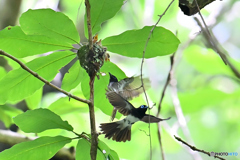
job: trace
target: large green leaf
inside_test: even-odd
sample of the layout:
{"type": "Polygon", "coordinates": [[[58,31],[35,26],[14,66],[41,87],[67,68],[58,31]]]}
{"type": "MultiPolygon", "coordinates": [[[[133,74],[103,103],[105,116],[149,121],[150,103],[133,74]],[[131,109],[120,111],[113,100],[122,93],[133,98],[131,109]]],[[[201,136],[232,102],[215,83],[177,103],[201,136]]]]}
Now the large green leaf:
{"type": "MultiPolygon", "coordinates": [[[[49,109],[53,111],[57,114],[59,115],[72,114],[73,112],[78,113],[83,112],[87,113],[89,111],[88,106],[87,104],[80,102],[74,99],[70,99],[69,101],[69,97],[62,97],[56,101],[49,106],[48,109],[49,109]]],[[[83,97],[83,95],[82,95],[78,95],[76,96],[83,97]]],[[[75,93],[74,95],[76,95],[75,93]]]]}
{"type": "MultiPolygon", "coordinates": [[[[90,142],[89,142],[85,139],[80,139],[78,142],[76,149],[76,160],[91,160],[90,154],[90,150],[91,146],[90,147],[90,142]]],[[[104,154],[98,149],[97,150],[97,158],[95,159],[100,160],[105,160],[104,154]]]]}
{"type": "MultiPolygon", "coordinates": [[[[113,17],[120,9],[123,4],[124,0],[113,0],[115,1],[109,0],[90,0],[91,9],[90,12],[91,16],[91,20],[92,32],[94,36],[101,28],[101,24],[105,21],[113,17]]],[[[85,36],[88,37],[87,23],[86,16],[85,14],[85,36]]]]}
{"type": "MultiPolygon", "coordinates": [[[[115,53],[125,56],[130,57],[135,57],[142,58],[145,45],[149,35],[150,31],[153,27],[154,26],[145,26],[144,28],[137,30],[130,30],[123,33],[119,35],[110,37],[107,38],[102,41],[102,45],[107,47],[108,50],[115,53]]],[[[145,58],[150,58],[158,56],[162,56],[170,54],[176,51],[180,42],[176,36],[170,31],[162,27],[156,27],[153,32],[149,41],[146,49],[145,58]]]]}
{"type": "Polygon", "coordinates": [[[41,88],[38,90],[33,94],[25,99],[26,103],[28,107],[28,108],[32,110],[37,108],[41,102],[42,96],[43,88],[41,88]]]}
{"type": "Polygon", "coordinates": [[[14,120],[14,121],[19,128],[23,131],[27,133],[39,133],[46,130],[51,129],[55,129],[59,128],[60,129],[64,129],[69,131],[73,131],[73,129],[71,125],[69,125],[67,121],[63,121],[60,116],[51,111],[47,109],[44,109],[41,108],[33,110],[28,110],[28,111],[15,117],[14,120]]]}
{"type": "Polygon", "coordinates": [[[110,73],[114,75],[119,79],[121,79],[126,78],[126,74],[115,64],[109,61],[107,62],[105,62],[103,66],[102,66],[100,70],[101,72],[105,72],[106,74],[110,73]]]}
{"type": "MultiPolygon", "coordinates": [[[[10,71],[4,78],[3,77],[0,81],[0,104],[4,104],[6,102],[16,102],[21,100],[31,95],[36,91],[41,88],[44,84],[44,83],[26,71],[21,68],[10,71]]],[[[27,63],[26,64],[27,67],[36,72],[41,76],[47,80],[49,81],[53,80],[53,79],[58,72],[59,69],[64,66],[72,60],[75,56],[75,54],[69,51],[63,51],[61,52],[56,52],[51,54],[47,56],[37,58],[27,63]]]]}
{"type": "Polygon", "coordinates": [[[63,42],[67,44],[72,44],[79,43],[80,39],[80,38],[75,26],[72,21],[67,16],[60,12],[57,12],[53,10],[49,9],[41,9],[35,10],[29,9],[28,11],[22,14],[19,21],[22,29],[27,35],[45,35],[63,42]]]}
{"type": "Polygon", "coordinates": [[[0,106],[0,119],[8,129],[12,123],[13,125],[13,117],[17,116],[17,115],[22,113],[22,111],[21,110],[11,106],[6,105],[0,106]]]}
{"type": "Polygon", "coordinates": [[[74,64],[64,76],[62,83],[62,84],[61,88],[69,92],[69,91],[77,86],[84,78],[84,76],[87,76],[87,74],[85,70],[80,66],[79,61],[76,61],[74,64]]]}
{"type": "Polygon", "coordinates": [[[23,142],[15,145],[11,148],[3,151],[0,153],[0,159],[3,160],[31,160],[48,160],[56,154],[58,150],[60,150],[66,144],[72,141],[70,140],[72,139],[65,137],[61,136],[58,136],[54,137],[41,137],[35,140],[31,141],[23,142]]]}
{"type": "Polygon", "coordinates": [[[0,31],[0,49],[16,57],[20,58],[33,55],[40,54],[51,51],[69,49],[73,48],[71,44],[66,44],[66,42],[60,41],[54,38],[48,37],[50,36],[38,35],[27,35],[23,32],[19,26],[15,26],[13,27],[8,27],[3,30],[0,31]]]}

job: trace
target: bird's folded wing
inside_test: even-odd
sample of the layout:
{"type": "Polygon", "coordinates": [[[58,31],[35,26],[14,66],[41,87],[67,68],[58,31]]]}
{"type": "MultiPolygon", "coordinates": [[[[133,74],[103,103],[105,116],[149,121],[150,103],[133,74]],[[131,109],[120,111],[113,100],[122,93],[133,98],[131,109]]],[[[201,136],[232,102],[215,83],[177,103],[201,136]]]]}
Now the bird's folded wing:
{"type": "Polygon", "coordinates": [[[157,118],[157,117],[150,115],[147,114],[140,120],[147,123],[151,122],[149,123],[157,123],[161,121],[168,120],[171,118],[172,117],[170,117],[166,119],[157,118]],[[149,120],[150,117],[150,122],[149,120]]]}
{"type": "Polygon", "coordinates": [[[134,108],[133,105],[126,100],[118,94],[115,92],[111,91],[106,93],[107,97],[109,100],[109,101],[121,114],[126,115],[130,114],[133,108],[134,108]]]}

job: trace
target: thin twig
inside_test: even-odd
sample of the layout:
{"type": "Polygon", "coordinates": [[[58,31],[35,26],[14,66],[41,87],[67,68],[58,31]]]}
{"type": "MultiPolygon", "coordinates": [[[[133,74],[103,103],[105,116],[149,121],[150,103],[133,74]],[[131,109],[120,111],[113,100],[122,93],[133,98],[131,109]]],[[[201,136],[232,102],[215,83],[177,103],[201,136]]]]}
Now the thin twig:
{"type": "MultiPolygon", "coordinates": [[[[162,92],[158,107],[158,110],[156,116],[157,118],[159,115],[161,110],[161,106],[163,99],[163,98],[165,94],[166,89],[170,81],[170,75],[172,71],[174,62],[174,58],[175,52],[170,56],[170,70],[165,84],[162,92]]],[[[164,154],[162,142],[161,137],[161,126],[159,122],[158,125],[158,131],[157,129],[158,138],[160,146],[162,159],[163,160],[165,159],[164,154]]]]}
{"type": "Polygon", "coordinates": [[[13,56],[0,50],[0,55],[3,55],[13,60],[18,63],[21,67],[22,68],[37,78],[44,83],[52,87],[62,93],[74,99],[82,102],[85,103],[89,104],[90,102],[89,100],[83,99],[79,97],[75,96],[68,92],[67,92],[64,90],[56,86],[45,79],[37,74],[37,73],[28,68],[26,65],[19,60],[13,56]]]}
{"type": "MultiPolygon", "coordinates": [[[[147,46],[152,34],[154,29],[155,29],[157,25],[160,21],[161,19],[165,14],[170,7],[171,5],[174,1],[175,0],[172,0],[163,13],[164,14],[159,15],[159,19],[158,20],[153,27],[150,32],[146,42],[145,45],[143,52],[143,56],[142,59],[140,73],[141,71],[141,81],[143,89],[147,104],[149,107],[149,104],[147,96],[144,85],[143,80],[143,73],[142,75],[143,67],[144,59],[147,46]]],[[[151,134],[150,123],[150,115],[149,117],[149,133],[150,149],[150,160],[152,159],[152,149],[151,136],[150,132],[151,134]]],[[[148,111],[149,113],[150,114],[150,107],[148,111]]]]}
{"type": "MultiPolygon", "coordinates": [[[[94,72],[93,75],[91,75],[89,84],[90,88],[90,102],[92,102],[88,104],[89,106],[90,125],[91,127],[91,151],[90,149],[91,160],[96,160],[97,155],[98,139],[98,134],[96,130],[95,120],[94,105],[94,82],[96,74],[96,72],[94,72]]],[[[93,46],[92,34],[91,19],[90,10],[91,12],[91,7],[89,1],[90,0],[85,0],[86,11],[87,15],[87,25],[88,29],[89,45],[89,53],[92,52],[93,46]]]]}
{"type": "MultiPolygon", "coordinates": [[[[193,140],[191,139],[190,132],[187,126],[187,123],[182,110],[180,103],[180,101],[177,94],[177,81],[174,77],[174,68],[173,68],[170,75],[170,82],[172,93],[172,97],[173,103],[175,110],[176,115],[178,120],[179,125],[182,130],[184,135],[188,140],[191,143],[193,143],[193,140]]],[[[198,160],[202,159],[198,153],[192,153],[195,155],[192,155],[195,160],[198,160]]],[[[173,58],[174,67],[176,66],[175,59],[176,59],[176,55],[174,59],[173,58]]],[[[189,151],[191,154],[190,150],[189,151]]]]}
{"type": "Polygon", "coordinates": [[[212,48],[214,50],[218,53],[219,53],[225,56],[225,60],[226,64],[228,64],[231,70],[236,76],[236,77],[240,78],[240,74],[239,72],[234,66],[228,59],[218,46],[216,43],[218,43],[215,37],[214,36],[213,34],[210,39],[208,33],[209,32],[210,32],[206,27],[204,28],[200,22],[198,18],[195,17],[194,19],[197,23],[201,29],[203,34],[203,35],[208,42],[212,48]]]}
{"type": "MultiPolygon", "coordinates": [[[[201,150],[197,148],[196,147],[191,145],[184,141],[180,138],[174,135],[175,139],[181,142],[187,146],[194,151],[200,152],[209,155],[207,156],[211,156],[210,153],[203,150],[201,150]]],[[[223,158],[218,156],[214,156],[212,157],[217,158],[221,160],[227,160],[223,158]]]]}
{"type": "Polygon", "coordinates": [[[208,29],[208,28],[200,11],[199,4],[198,6],[197,0],[194,0],[198,9],[198,12],[206,29],[207,33],[209,39],[211,39],[210,42],[210,43],[214,48],[215,50],[219,55],[225,64],[227,65],[226,59],[226,55],[219,51],[219,50],[215,44],[209,30],[208,29]]]}
{"type": "MultiPolygon", "coordinates": [[[[143,82],[143,76],[142,74],[144,59],[147,46],[152,34],[154,29],[155,29],[157,25],[160,21],[163,15],[165,15],[166,12],[174,1],[175,0],[172,0],[166,9],[163,13],[164,14],[160,15],[158,20],[151,30],[150,32],[144,48],[143,53],[142,61],[141,66],[141,79],[142,85],[146,100],[148,107],[149,105],[149,104],[145,89],[143,82]]],[[[152,159],[152,148],[151,137],[150,120],[150,116],[149,117],[149,133],[150,149],[150,160],[152,159]]],[[[149,115],[150,113],[150,108],[148,112],[149,112],[149,115]]],[[[162,156],[163,158],[165,157],[163,156],[162,156]]]]}
{"type": "MultiPolygon", "coordinates": [[[[215,36],[211,34],[208,28],[202,15],[200,11],[199,4],[198,6],[197,0],[195,0],[196,5],[198,9],[198,12],[204,25],[205,29],[204,31],[203,27],[202,27],[199,22],[198,24],[204,32],[205,30],[206,32],[206,41],[207,39],[209,43],[213,48],[219,55],[222,59],[225,64],[229,66],[233,73],[239,78],[240,78],[240,73],[235,67],[228,59],[228,58],[221,50],[216,43],[217,42],[213,39],[217,39],[213,37],[215,36]]],[[[197,18],[194,19],[197,20],[197,18]]]]}

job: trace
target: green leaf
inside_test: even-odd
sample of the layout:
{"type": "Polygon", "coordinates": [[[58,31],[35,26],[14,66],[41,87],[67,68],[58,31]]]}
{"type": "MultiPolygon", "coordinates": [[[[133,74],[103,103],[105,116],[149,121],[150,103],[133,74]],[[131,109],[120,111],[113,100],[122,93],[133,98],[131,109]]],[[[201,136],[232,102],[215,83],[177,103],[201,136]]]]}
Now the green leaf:
{"type": "MultiPolygon", "coordinates": [[[[113,17],[120,9],[123,4],[124,0],[113,0],[115,1],[109,0],[90,0],[91,10],[90,9],[91,18],[92,34],[95,35],[101,28],[101,24],[105,21],[113,17]]],[[[85,16],[85,23],[84,27],[85,33],[85,35],[88,39],[88,33],[87,24],[86,13],[85,16]]]]}
{"type": "MultiPolygon", "coordinates": [[[[74,99],[70,99],[70,101],[69,102],[69,97],[63,97],[59,99],[50,105],[48,108],[49,109],[53,111],[57,114],[59,115],[72,114],[73,112],[77,112],[78,113],[83,112],[87,113],[89,111],[88,106],[87,104],[83,103],[80,102],[74,99]]],[[[83,95],[81,96],[77,95],[80,97],[83,97],[83,95]]]]}
{"type": "Polygon", "coordinates": [[[66,44],[65,42],[57,40],[57,39],[46,36],[40,35],[27,35],[23,32],[19,26],[15,26],[13,27],[8,27],[3,30],[0,31],[0,49],[18,58],[45,53],[51,51],[60,50],[71,49],[73,48],[71,44],[66,44]]]}
{"type": "Polygon", "coordinates": [[[98,148],[102,151],[100,152],[104,153],[105,159],[107,159],[110,153],[110,148],[102,141],[98,139],[98,148]]]}
{"type": "Polygon", "coordinates": [[[80,66],[79,61],[76,61],[74,64],[64,76],[62,83],[62,84],[61,88],[69,92],[70,90],[74,88],[83,80],[84,76],[85,76],[87,75],[83,72],[87,72],[80,66]]]}
{"type": "Polygon", "coordinates": [[[54,137],[41,137],[32,141],[23,142],[15,145],[9,149],[7,149],[1,152],[0,155],[0,159],[3,160],[20,160],[18,159],[25,160],[48,160],[56,154],[58,150],[60,150],[66,144],[72,141],[70,140],[72,139],[65,137],[61,136],[58,136],[54,137]]]}
{"type": "Polygon", "coordinates": [[[28,108],[32,110],[37,108],[38,107],[40,103],[42,98],[42,94],[43,88],[41,88],[38,90],[33,94],[25,99],[26,103],[28,107],[28,108]]]}
{"type": "Polygon", "coordinates": [[[119,160],[119,156],[118,155],[114,150],[110,150],[110,155],[109,156],[110,160],[119,160]]]}
{"type": "MultiPolygon", "coordinates": [[[[91,160],[90,154],[90,150],[91,146],[90,147],[90,142],[89,142],[85,139],[80,139],[78,142],[76,149],[76,160],[91,160]]],[[[102,152],[98,149],[97,150],[97,158],[95,159],[100,160],[105,160],[105,158],[102,152]]]]}
{"type": "Polygon", "coordinates": [[[124,72],[115,64],[109,61],[105,62],[103,66],[102,66],[100,70],[102,72],[106,72],[104,73],[109,74],[109,72],[114,75],[119,79],[123,79],[127,77],[126,76],[124,72]]]}
{"type": "Polygon", "coordinates": [[[7,73],[4,68],[0,66],[0,81],[7,73]]]}
{"type": "Polygon", "coordinates": [[[19,22],[23,31],[28,35],[43,35],[51,37],[63,42],[67,44],[65,45],[71,44],[75,44],[80,42],[80,38],[76,28],[73,22],[67,16],[60,12],[57,12],[53,10],[49,9],[41,9],[35,10],[29,9],[29,10],[21,15],[19,22]]]}
{"type": "Polygon", "coordinates": [[[51,129],[55,129],[59,128],[60,129],[64,129],[69,131],[73,131],[73,129],[71,125],[69,125],[67,121],[63,121],[60,116],[51,111],[47,109],[46,109],[38,108],[40,109],[30,110],[29,110],[24,113],[19,115],[14,118],[14,121],[19,128],[23,131],[27,133],[39,133],[46,130],[51,129]]]}
{"type": "MultiPolygon", "coordinates": [[[[145,26],[145,27],[139,30],[130,30],[116,36],[109,37],[103,40],[102,43],[103,46],[107,47],[108,51],[110,51],[124,56],[131,57],[135,57],[142,58],[145,45],[149,35],[150,31],[153,27],[154,26],[145,26]]],[[[156,27],[153,32],[147,46],[145,54],[145,58],[150,58],[158,56],[162,56],[170,54],[176,51],[180,42],[176,36],[170,31],[162,27],[156,27]]]]}
{"type": "Polygon", "coordinates": [[[22,111],[21,110],[11,106],[5,105],[1,106],[0,107],[0,119],[8,129],[13,123],[13,118],[11,118],[17,116],[17,115],[22,113],[22,111]]]}
{"type": "MultiPolygon", "coordinates": [[[[41,88],[44,84],[44,83],[26,71],[21,68],[10,71],[3,79],[0,80],[0,104],[4,104],[5,102],[9,102],[13,103],[21,100],[31,95],[36,91],[41,88]]],[[[37,58],[27,63],[26,64],[27,67],[36,72],[42,77],[49,81],[53,80],[53,79],[56,75],[57,74],[59,69],[64,66],[72,60],[75,56],[75,54],[69,51],[62,51],[60,52],[56,52],[51,54],[47,56],[37,58]]]]}

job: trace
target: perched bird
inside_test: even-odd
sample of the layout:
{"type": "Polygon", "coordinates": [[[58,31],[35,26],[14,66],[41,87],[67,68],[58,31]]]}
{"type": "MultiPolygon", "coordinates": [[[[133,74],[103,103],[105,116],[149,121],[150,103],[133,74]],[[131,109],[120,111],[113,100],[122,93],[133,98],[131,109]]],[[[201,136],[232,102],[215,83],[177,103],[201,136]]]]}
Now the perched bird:
{"type": "MultiPolygon", "coordinates": [[[[122,97],[127,100],[131,100],[131,99],[140,95],[143,91],[141,80],[141,77],[139,76],[135,77],[125,78],[119,81],[118,80],[115,76],[110,73],[109,72],[110,78],[107,92],[109,92],[113,91],[117,93],[122,97]]],[[[146,91],[149,87],[150,89],[150,83],[148,79],[147,78],[143,78],[143,81],[145,89],[146,91]]],[[[115,118],[117,110],[114,106],[114,108],[111,117],[111,122],[115,118]]]]}
{"type": "Polygon", "coordinates": [[[101,133],[105,134],[105,138],[111,139],[110,138],[118,142],[124,141],[123,142],[132,140],[131,139],[131,127],[134,123],[138,121],[142,121],[148,123],[157,123],[161,121],[170,119],[170,117],[166,119],[163,119],[155,117],[151,115],[145,114],[146,110],[147,110],[148,106],[144,105],[142,105],[138,108],[136,108],[129,102],[120,95],[113,91],[111,92],[107,92],[107,97],[112,105],[122,114],[127,116],[127,117],[119,121],[108,123],[104,123],[100,124],[101,131],[104,131],[101,133]]]}

